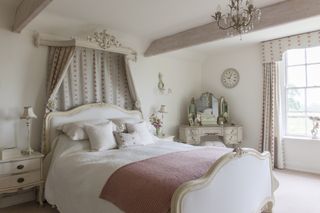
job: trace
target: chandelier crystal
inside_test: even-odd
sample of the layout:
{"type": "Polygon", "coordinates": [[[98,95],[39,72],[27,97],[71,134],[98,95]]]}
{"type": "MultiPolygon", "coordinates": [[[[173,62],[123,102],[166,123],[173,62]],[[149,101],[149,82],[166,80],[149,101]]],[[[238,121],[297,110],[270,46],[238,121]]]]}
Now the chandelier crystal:
{"type": "Polygon", "coordinates": [[[222,14],[220,4],[218,7],[216,12],[212,16],[216,22],[219,28],[223,30],[227,30],[227,35],[232,36],[236,34],[240,34],[241,35],[250,31],[254,28],[254,23],[260,21],[261,15],[261,10],[257,8],[253,5],[252,0],[245,0],[245,4],[243,0],[229,0],[228,8],[229,12],[225,14],[222,14]]]}

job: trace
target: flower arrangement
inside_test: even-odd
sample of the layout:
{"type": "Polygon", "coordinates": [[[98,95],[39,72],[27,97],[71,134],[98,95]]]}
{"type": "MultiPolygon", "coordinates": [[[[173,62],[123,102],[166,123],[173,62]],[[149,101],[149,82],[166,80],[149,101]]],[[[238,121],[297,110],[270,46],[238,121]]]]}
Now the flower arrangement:
{"type": "Polygon", "coordinates": [[[149,120],[151,124],[155,127],[156,131],[156,135],[158,135],[159,137],[161,126],[162,128],[163,121],[154,113],[150,116],[149,120]]]}
{"type": "Polygon", "coordinates": [[[310,118],[313,122],[313,129],[311,131],[313,139],[316,139],[317,137],[320,125],[319,123],[320,121],[320,117],[309,117],[309,120],[310,118]]]}

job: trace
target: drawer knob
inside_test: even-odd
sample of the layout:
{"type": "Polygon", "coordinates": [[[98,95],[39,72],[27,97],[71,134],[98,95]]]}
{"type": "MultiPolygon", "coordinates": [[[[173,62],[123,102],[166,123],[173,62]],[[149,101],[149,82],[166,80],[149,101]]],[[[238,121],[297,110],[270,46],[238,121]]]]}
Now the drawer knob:
{"type": "Polygon", "coordinates": [[[23,183],[25,179],[23,178],[18,178],[17,181],[19,183],[23,183]]]}
{"type": "Polygon", "coordinates": [[[16,168],[19,170],[23,169],[24,167],[24,165],[18,165],[16,168]]]}

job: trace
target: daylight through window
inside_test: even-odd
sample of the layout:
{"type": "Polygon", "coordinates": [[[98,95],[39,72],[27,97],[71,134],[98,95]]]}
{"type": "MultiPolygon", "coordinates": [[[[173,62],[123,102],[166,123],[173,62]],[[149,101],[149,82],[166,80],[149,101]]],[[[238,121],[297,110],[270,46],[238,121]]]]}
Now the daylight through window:
{"type": "Polygon", "coordinates": [[[312,123],[308,116],[320,116],[320,47],[313,47],[315,48],[297,49],[286,51],[285,58],[286,71],[285,76],[285,126],[287,136],[311,136],[312,123]]]}

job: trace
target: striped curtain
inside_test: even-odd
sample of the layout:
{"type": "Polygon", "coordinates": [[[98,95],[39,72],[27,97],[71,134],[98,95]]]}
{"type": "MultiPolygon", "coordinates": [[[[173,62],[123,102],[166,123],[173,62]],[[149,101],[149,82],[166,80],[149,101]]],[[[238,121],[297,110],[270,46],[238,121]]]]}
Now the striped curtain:
{"type": "Polygon", "coordinates": [[[56,110],[65,111],[84,104],[104,102],[105,103],[110,103],[126,109],[133,109],[134,103],[129,88],[126,67],[125,55],[121,54],[91,49],[77,47],[73,56],[68,70],[56,95],[56,110]]]}
{"type": "Polygon", "coordinates": [[[48,71],[49,75],[47,83],[47,101],[46,110],[47,112],[51,111],[56,108],[55,103],[55,95],[59,88],[60,88],[62,81],[74,55],[75,51],[75,47],[49,47],[48,64],[48,71]]]}
{"type": "Polygon", "coordinates": [[[262,133],[260,145],[260,152],[269,151],[271,155],[274,167],[279,168],[284,168],[283,151],[283,145],[281,142],[280,134],[279,115],[279,108],[280,110],[279,101],[279,96],[280,92],[279,87],[279,68],[278,63],[274,62],[269,63],[264,63],[263,66],[263,108],[262,133]]]}

